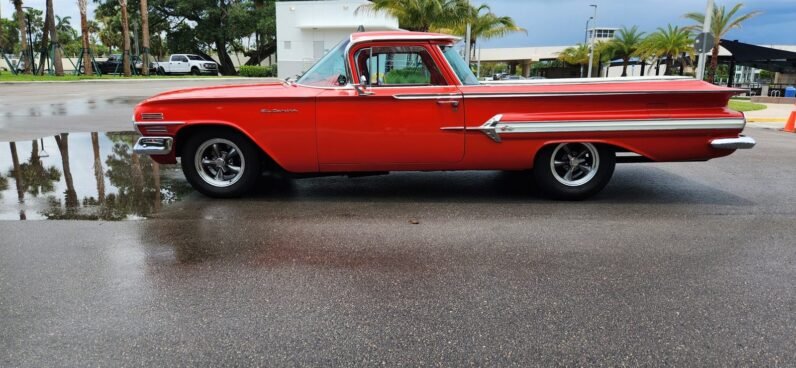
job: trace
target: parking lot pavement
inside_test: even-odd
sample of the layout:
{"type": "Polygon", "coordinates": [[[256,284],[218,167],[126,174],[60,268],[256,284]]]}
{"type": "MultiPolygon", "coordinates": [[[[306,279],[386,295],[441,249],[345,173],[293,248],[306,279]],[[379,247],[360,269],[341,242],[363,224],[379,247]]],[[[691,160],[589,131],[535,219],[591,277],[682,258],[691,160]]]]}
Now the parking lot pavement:
{"type": "MultiPolygon", "coordinates": [[[[263,178],[263,189],[245,199],[212,201],[189,190],[178,168],[131,161],[128,136],[98,134],[98,154],[104,166],[103,195],[96,180],[90,134],[70,134],[69,170],[74,183],[66,186],[64,176],[18,190],[11,175],[0,191],[0,217],[14,220],[0,221],[0,366],[200,365],[205,366],[553,366],[620,365],[723,366],[789,366],[796,360],[796,189],[796,135],[752,125],[746,133],[758,139],[758,148],[704,163],[627,164],[618,166],[614,179],[602,194],[585,202],[553,202],[539,197],[526,174],[492,172],[406,173],[370,177],[291,180],[277,177],[263,178]],[[38,218],[84,219],[80,221],[30,221],[38,218]]],[[[40,140],[50,157],[40,158],[45,172],[65,169],[52,140],[40,140]]],[[[31,162],[32,141],[15,144],[21,162],[31,162]]],[[[0,143],[0,171],[9,174],[9,143],[0,143]]]]}
{"type": "Polygon", "coordinates": [[[0,141],[27,140],[63,132],[122,131],[132,129],[131,121],[132,109],[139,102],[152,95],[174,89],[216,85],[254,83],[272,81],[271,78],[178,78],[173,79],[139,79],[126,81],[112,80],[95,80],[75,82],[29,83],[0,84],[0,141]]]}

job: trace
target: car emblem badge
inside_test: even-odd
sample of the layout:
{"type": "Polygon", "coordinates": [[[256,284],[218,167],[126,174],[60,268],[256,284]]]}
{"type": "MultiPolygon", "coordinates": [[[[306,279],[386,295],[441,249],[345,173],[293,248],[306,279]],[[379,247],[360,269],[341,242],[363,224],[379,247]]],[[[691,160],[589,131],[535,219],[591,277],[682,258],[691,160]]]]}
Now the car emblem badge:
{"type": "Polygon", "coordinates": [[[265,108],[260,110],[261,113],[294,113],[299,111],[296,109],[288,108],[290,109],[271,109],[265,108]]]}

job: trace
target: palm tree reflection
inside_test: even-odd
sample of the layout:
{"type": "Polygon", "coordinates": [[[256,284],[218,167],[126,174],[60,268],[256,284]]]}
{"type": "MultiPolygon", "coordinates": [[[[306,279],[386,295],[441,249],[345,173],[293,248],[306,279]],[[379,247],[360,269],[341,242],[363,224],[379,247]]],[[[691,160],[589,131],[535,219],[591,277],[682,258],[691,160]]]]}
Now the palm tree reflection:
{"type": "MultiPolygon", "coordinates": [[[[96,193],[83,193],[82,207],[73,182],[69,151],[69,137],[67,133],[54,136],[61,155],[66,189],[63,200],[55,197],[50,197],[49,207],[43,214],[50,219],[117,220],[146,217],[158,212],[162,202],[173,202],[191,190],[185,182],[168,178],[161,178],[161,169],[159,165],[148,158],[133,153],[131,148],[138,135],[132,133],[106,133],[113,145],[111,153],[106,156],[103,166],[99,133],[91,133],[91,140],[93,155],[93,163],[91,172],[80,172],[76,175],[91,175],[96,185],[96,193]],[[105,178],[109,180],[110,186],[106,187],[105,178]]],[[[85,191],[86,187],[79,190],[85,191]]]]}

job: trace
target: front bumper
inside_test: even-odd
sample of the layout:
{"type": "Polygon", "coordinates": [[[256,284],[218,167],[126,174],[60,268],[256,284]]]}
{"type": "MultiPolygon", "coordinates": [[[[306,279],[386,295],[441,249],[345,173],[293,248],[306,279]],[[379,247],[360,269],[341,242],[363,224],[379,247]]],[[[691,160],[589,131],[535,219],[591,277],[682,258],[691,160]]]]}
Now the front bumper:
{"type": "Polygon", "coordinates": [[[731,150],[742,149],[751,149],[756,145],[756,141],[752,138],[747,136],[740,136],[736,138],[727,138],[715,139],[710,142],[711,147],[717,149],[727,149],[731,150]]]}
{"type": "Polygon", "coordinates": [[[140,155],[167,155],[171,153],[173,145],[173,137],[140,137],[134,146],[133,152],[140,155]]]}

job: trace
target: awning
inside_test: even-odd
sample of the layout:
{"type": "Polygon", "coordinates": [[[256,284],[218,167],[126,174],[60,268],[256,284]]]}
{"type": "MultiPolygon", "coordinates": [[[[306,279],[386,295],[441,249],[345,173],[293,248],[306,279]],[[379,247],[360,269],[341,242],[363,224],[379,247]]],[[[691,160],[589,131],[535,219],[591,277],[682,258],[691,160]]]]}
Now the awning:
{"type": "Polygon", "coordinates": [[[731,54],[736,64],[761,69],[777,72],[788,73],[796,73],[796,52],[793,52],[750,44],[722,39],[721,46],[727,49],[731,54]]]}

